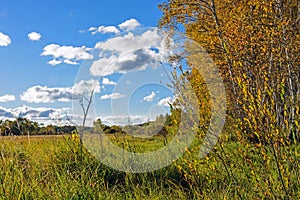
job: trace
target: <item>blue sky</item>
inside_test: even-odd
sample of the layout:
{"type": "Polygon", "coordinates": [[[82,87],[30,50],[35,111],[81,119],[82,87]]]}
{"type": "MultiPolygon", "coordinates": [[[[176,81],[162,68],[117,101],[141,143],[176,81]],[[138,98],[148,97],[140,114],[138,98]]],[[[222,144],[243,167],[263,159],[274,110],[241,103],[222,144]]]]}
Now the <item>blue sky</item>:
{"type": "Polygon", "coordinates": [[[63,118],[66,113],[75,118],[81,114],[77,104],[80,94],[84,95],[87,90],[87,85],[95,91],[91,119],[101,117],[106,124],[123,124],[125,119],[130,115],[133,122],[139,123],[153,118],[158,114],[167,112],[167,103],[172,101],[173,95],[171,90],[164,85],[168,80],[164,70],[155,60],[164,60],[169,53],[164,51],[164,39],[155,28],[161,15],[157,7],[160,1],[152,0],[128,0],[102,1],[96,0],[88,1],[70,0],[58,1],[0,0],[0,66],[1,72],[0,85],[0,119],[20,117],[25,117],[48,124],[55,123],[55,118],[63,118]]]}

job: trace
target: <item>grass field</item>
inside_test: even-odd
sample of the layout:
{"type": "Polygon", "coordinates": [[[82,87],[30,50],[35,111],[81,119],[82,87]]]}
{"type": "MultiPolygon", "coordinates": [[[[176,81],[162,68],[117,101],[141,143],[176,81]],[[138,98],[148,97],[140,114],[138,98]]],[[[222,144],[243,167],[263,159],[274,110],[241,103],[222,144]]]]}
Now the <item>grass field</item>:
{"type": "MultiPolygon", "coordinates": [[[[6,199],[10,200],[17,199],[286,199],[285,194],[280,183],[275,163],[271,153],[261,146],[255,146],[243,145],[237,142],[227,142],[223,144],[219,144],[205,158],[199,159],[197,154],[198,148],[195,144],[178,160],[168,167],[149,173],[132,174],[118,171],[110,168],[102,164],[85,150],[81,153],[80,145],[69,136],[40,136],[38,137],[1,137],[0,142],[0,199],[6,199]]],[[[287,152],[289,156],[287,160],[282,160],[283,178],[288,189],[290,199],[300,199],[300,174],[299,170],[300,150],[299,146],[284,147],[284,152],[287,152]]],[[[137,151],[151,151],[163,146],[163,138],[155,137],[150,140],[145,139],[139,141],[128,136],[109,136],[114,143],[121,146],[125,144],[126,148],[130,146],[137,151]]]]}

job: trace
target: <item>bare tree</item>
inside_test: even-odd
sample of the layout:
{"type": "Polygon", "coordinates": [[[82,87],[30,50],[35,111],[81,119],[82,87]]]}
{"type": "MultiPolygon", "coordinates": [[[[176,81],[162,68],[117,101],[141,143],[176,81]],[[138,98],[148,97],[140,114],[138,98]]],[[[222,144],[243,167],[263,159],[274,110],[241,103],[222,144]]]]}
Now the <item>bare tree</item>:
{"type": "Polygon", "coordinates": [[[83,115],[83,117],[81,125],[79,125],[72,120],[68,115],[69,114],[65,113],[67,121],[75,126],[79,135],[80,142],[81,146],[83,142],[82,141],[84,131],[88,115],[89,111],[93,101],[94,91],[95,93],[94,89],[92,89],[86,84],[85,84],[88,89],[88,94],[86,97],[84,93],[80,95],[79,104],[81,108],[83,115]]]}
{"type": "Polygon", "coordinates": [[[92,103],[94,92],[94,90],[90,90],[90,92],[89,97],[85,97],[83,94],[82,97],[79,101],[79,103],[82,109],[83,115],[83,119],[81,129],[79,129],[80,144],[81,143],[82,145],[82,140],[85,126],[87,117],[90,107],[92,103]],[[87,102],[86,107],[85,105],[85,101],[87,102]]]}

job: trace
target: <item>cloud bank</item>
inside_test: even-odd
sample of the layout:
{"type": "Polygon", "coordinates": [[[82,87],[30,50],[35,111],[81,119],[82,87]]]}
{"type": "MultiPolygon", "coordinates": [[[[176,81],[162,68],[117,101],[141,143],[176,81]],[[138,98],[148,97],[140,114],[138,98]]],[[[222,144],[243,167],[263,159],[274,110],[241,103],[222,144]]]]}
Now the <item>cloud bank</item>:
{"type": "Polygon", "coordinates": [[[0,105],[0,119],[3,120],[8,119],[12,120],[19,117],[30,119],[30,120],[40,122],[38,123],[43,123],[47,124],[54,123],[54,121],[53,120],[59,116],[63,117],[67,111],[68,112],[71,109],[67,108],[51,108],[41,107],[35,108],[27,106],[25,106],[14,108],[9,108],[1,107],[0,105]]]}

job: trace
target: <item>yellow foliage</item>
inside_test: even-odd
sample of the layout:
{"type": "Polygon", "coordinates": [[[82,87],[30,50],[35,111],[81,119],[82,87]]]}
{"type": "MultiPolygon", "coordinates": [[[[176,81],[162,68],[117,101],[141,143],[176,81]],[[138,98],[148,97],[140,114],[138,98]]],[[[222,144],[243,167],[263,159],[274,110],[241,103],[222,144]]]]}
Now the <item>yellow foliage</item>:
{"type": "MultiPolygon", "coordinates": [[[[280,4],[274,0],[269,1],[261,0],[250,1],[210,0],[199,1],[193,0],[169,0],[162,8],[163,16],[160,22],[161,27],[179,30],[178,25],[183,25],[186,35],[206,49],[218,67],[226,85],[229,104],[229,111],[244,134],[243,139],[254,141],[258,138],[264,143],[269,143],[270,139],[282,143],[281,138],[289,138],[291,133],[299,134],[299,118],[300,90],[299,79],[300,63],[299,58],[300,50],[298,8],[298,0],[284,1],[280,4]]],[[[194,78],[194,83],[202,84],[200,79],[194,78]]],[[[198,97],[200,105],[207,104],[198,97]]],[[[204,88],[197,88],[197,96],[204,88]]],[[[201,111],[209,114],[209,109],[201,111]]]]}

